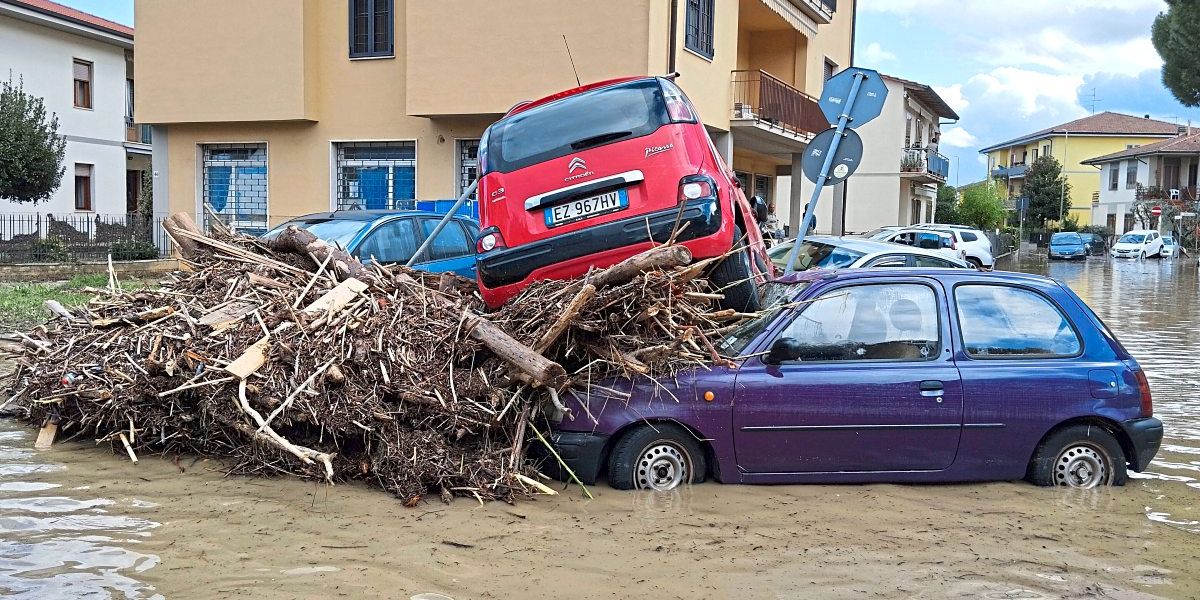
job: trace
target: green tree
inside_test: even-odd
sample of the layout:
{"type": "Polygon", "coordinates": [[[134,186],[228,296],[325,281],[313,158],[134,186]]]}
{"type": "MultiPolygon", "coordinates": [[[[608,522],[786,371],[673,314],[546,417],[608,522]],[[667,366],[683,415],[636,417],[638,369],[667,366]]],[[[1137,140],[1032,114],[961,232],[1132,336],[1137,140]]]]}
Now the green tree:
{"type": "Polygon", "coordinates": [[[1196,52],[1200,45],[1200,4],[1193,0],[1167,0],[1168,12],[1158,14],[1152,26],[1152,42],[1164,62],[1162,70],[1163,83],[1181,103],[1187,106],[1200,106],[1200,53],[1196,52]]]}
{"type": "Polygon", "coordinates": [[[960,218],[958,214],[958,190],[952,186],[942,184],[937,187],[935,214],[935,221],[939,223],[960,224],[960,218]]]}
{"type": "Polygon", "coordinates": [[[1029,198],[1029,207],[1027,213],[1027,219],[1037,226],[1044,226],[1047,221],[1060,221],[1071,207],[1071,186],[1062,171],[1060,163],[1051,156],[1040,156],[1032,165],[1026,174],[1022,195],[1029,198]]]}
{"type": "Polygon", "coordinates": [[[63,163],[65,147],[65,139],[58,135],[58,117],[52,113],[48,116],[42,99],[24,92],[23,81],[14,83],[11,77],[0,86],[0,197],[17,202],[35,203],[48,199],[60,184],[64,171],[63,163]]]}
{"type": "Polygon", "coordinates": [[[961,223],[975,227],[982,230],[987,230],[1000,226],[1003,222],[1007,212],[1005,208],[1004,198],[998,186],[984,185],[964,187],[961,201],[958,207],[958,213],[961,223]]]}

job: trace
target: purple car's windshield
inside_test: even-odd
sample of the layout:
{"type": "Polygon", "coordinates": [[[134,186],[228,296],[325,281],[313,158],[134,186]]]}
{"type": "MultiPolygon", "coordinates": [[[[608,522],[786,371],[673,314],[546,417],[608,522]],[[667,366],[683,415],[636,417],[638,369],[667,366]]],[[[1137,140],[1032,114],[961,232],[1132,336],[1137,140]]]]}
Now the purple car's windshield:
{"type": "Polygon", "coordinates": [[[746,320],[724,335],[716,345],[717,350],[723,355],[729,357],[739,357],[745,349],[776,317],[781,309],[787,307],[800,292],[810,285],[810,282],[783,283],[769,281],[762,289],[762,309],[757,316],[746,320]]]}

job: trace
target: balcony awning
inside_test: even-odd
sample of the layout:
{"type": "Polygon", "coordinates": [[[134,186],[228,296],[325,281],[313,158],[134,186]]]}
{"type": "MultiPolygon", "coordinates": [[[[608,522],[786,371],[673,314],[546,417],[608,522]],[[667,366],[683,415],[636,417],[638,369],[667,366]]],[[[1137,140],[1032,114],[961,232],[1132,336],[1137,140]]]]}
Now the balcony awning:
{"type": "Polygon", "coordinates": [[[817,23],[798,9],[790,0],[761,0],[766,6],[776,13],[786,21],[794,28],[810,38],[816,35],[817,31],[817,23]]]}

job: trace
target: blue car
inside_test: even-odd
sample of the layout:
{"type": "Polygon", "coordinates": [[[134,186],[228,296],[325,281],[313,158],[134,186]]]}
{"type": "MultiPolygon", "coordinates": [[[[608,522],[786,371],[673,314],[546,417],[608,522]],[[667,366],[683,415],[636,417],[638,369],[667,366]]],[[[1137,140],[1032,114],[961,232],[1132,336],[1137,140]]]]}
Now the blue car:
{"type": "Polygon", "coordinates": [[[1048,259],[1086,259],[1088,252],[1088,247],[1080,234],[1073,232],[1060,232],[1052,235],[1049,246],[1048,259]]]}
{"type": "MultiPolygon", "coordinates": [[[[260,239],[271,240],[290,225],[309,231],[321,239],[338,245],[365,262],[375,260],[384,263],[405,263],[411,258],[422,242],[434,229],[443,216],[433,212],[405,210],[347,210],[305,215],[286,222],[263,234],[260,239]]],[[[451,220],[418,261],[413,266],[418,269],[433,272],[451,272],[472,279],[476,276],[474,243],[479,231],[478,223],[468,218],[456,216],[451,220]]]]}

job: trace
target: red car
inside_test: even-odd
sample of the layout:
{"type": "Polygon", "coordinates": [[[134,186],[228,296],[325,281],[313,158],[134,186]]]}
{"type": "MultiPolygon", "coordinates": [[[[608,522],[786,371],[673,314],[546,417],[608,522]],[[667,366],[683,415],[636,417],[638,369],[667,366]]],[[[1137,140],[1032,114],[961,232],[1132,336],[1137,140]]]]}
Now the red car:
{"type": "Polygon", "coordinates": [[[766,254],[756,218],[765,218],[766,206],[759,198],[752,207],[712,142],[690,101],[671,79],[656,77],[635,77],[594,83],[519,105],[485,131],[479,149],[480,178],[478,191],[481,231],[476,244],[479,288],[487,305],[498,307],[535,280],[572,278],[585,274],[592,267],[604,268],[669,239],[678,226],[677,240],[690,249],[696,260],[731,254],[712,268],[709,278],[725,292],[727,307],[754,311],[759,301],[755,282],[774,276],[774,268],[766,254]]]}

